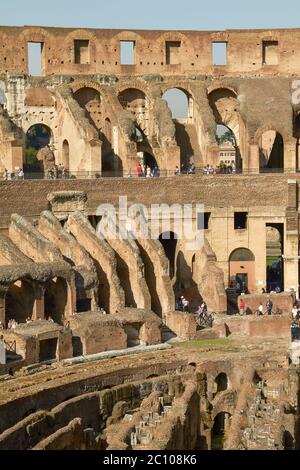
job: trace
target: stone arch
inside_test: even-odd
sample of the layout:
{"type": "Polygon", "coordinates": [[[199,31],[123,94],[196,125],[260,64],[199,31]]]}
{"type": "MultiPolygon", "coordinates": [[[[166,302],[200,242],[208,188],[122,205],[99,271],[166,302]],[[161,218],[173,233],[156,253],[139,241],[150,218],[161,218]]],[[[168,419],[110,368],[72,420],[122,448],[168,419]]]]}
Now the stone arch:
{"type": "Polygon", "coordinates": [[[213,384],[213,388],[212,393],[213,391],[213,397],[215,397],[220,392],[228,390],[230,385],[229,384],[229,379],[226,373],[222,372],[216,376],[216,377],[213,384]]]}
{"type": "Polygon", "coordinates": [[[234,94],[237,99],[238,95],[238,94],[235,88],[230,86],[225,86],[221,83],[214,83],[207,88],[207,92],[208,96],[212,93],[217,90],[226,90],[232,93],[232,97],[234,94]]]}
{"type": "Polygon", "coordinates": [[[6,292],[5,299],[5,319],[6,327],[9,320],[12,319],[16,320],[17,323],[25,323],[27,318],[32,317],[34,304],[35,300],[35,292],[33,284],[29,281],[24,279],[20,279],[11,284],[6,292]]]}
{"type": "Polygon", "coordinates": [[[166,42],[180,42],[180,57],[182,63],[187,57],[187,51],[191,55],[193,55],[193,49],[194,51],[193,45],[189,39],[184,33],[177,31],[168,31],[161,34],[157,39],[155,44],[158,50],[160,49],[162,54],[162,59],[161,63],[162,65],[166,63],[166,42]]]}
{"type": "Polygon", "coordinates": [[[248,290],[251,292],[255,291],[256,287],[255,276],[255,257],[251,250],[241,247],[236,249],[230,254],[229,259],[229,276],[230,284],[234,286],[242,291],[243,289],[248,290]]]}
{"type": "Polygon", "coordinates": [[[71,55],[69,59],[70,63],[74,63],[75,51],[75,41],[79,40],[80,41],[89,41],[89,64],[95,61],[96,57],[102,56],[104,51],[102,49],[101,41],[98,41],[97,37],[92,31],[84,29],[77,29],[70,32],[66,37],[64,41],[64,47],[69,51],[71,55]]]}
{"type": "Polygon", "coordinates": [[[81,107],[85,110],[88,117],[92,125],[94,125],[98,129],[102,128],[102,124],[103,118],[102,120],[101,99],[101,94],[95,87],[86,86],[77,89],[73,94],[74,98],[81,107]]]}
{"type": "Polygon", "coordinates": [[[45,307],[45,317],[52,317],[55,323],[62,324],[65,318],[66,314],[66,310],[68,302],[68,284],[65,278],[60,277],[56,277],[47,281],[45,285],[44,301],[45,307]]]}
{"type": "Polygon", "coordinates": [[[172,119],[187,119],[192,118],[193,102],[193,97],[191,93],[185,88],[179,85],[178,86],[168,86],[163,88],[162,93],[162,97],[167,103],[172,114],[172,119]]]}
{"type": "Polygon", "coordinates": [[[131,112],[134,116],[137,123],[141,128],[146,135],[148,134],[149,109],[147,96],[144,91],[137,88],[129,87],[124,89],[118,93],[118,99],[123,108],[131,112]]]}
{"type": "Polygon", "coordinates": [[[283,171],[284,167],[284,139],[282,133],[270,127],[266,127],[258,130],[255,134],[255,141],[257,142],[259,149],[259,164],[260,172],[279,172],[283,171]]]}
{"type": "Polygon", "coordinates": [[[169,263],[169,274],[171,279],[175,276],[176,270],[176,254],[177,240],[177,236],[174,232],[170,231],[167,231],[160,234],[159,239],[164,249],[167,259],[168,257],[169,263]]]}
{"type": "Polygon", "coordinates": [[[224,443],[226,438],[226,434],[230,428],[231,420],[231,414],[223,411],[217,414],[214,418],[213,425],[211,432],[211,450],[224,450],[224,443]]]}
{"type": "MultiPolygon", "coordinates": [[[[43,123],[37,123],[32,125],[27,129],[26,134],[25,141],[24,164],[24,168],[25,172],[34,173],[43,173],[46,169],[47,163],[44,159],[44,154],[50,155],[50,147],[53,141],[53,134],[51,128],[47,125],[43,123]],[[43,148],[46,151],[41,152],[43,148]]],[[[49,164],[53,166],[55,163],[54,155],[52,155],[52,162],[49,161],[49,164]]]]}
{"type": "Polygon", "coordinates": [[[213,89],[208,95],[209,104],[213,112],[216,126],[222,125],[228,128],[234,136],[234,146],[236,154],[236,165],[238,169],[242,170],[242,153],[246,152],[245,130],[245,126],[240,113],[240,105],[235,91],[229,88],[222,87],[213,89]]]}

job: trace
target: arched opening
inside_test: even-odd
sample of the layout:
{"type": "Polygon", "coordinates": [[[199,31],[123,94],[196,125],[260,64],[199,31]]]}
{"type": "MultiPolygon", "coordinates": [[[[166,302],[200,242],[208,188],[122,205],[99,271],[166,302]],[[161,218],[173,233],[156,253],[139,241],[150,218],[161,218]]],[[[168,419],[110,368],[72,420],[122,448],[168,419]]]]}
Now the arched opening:
{"type": "Polygon", "coordinates": [[[171,111],[172,115],[172,119],[189,119],[190,98],[189,94],[181,89],[177,88],[173,88],[168,90],[164,93],[162,97],[167,103],[171,111]]]}
{"type": "Polygon", "coordinates": [[[195,268],[195,254],[193,257],[191,262],[186,258],[186,254],[180,250],[177,255],[176,264],[176,282],[174,286],[175,296],[177,300],[183,295],[189,302],[189,311],[196,311],[197,307],[202,304],[202,297],[201,297],[197,283],[193,280],[193,271],[195,268]]]}
{"type": "Polygon", "coordinates": [[[148,134],[147,129],[149,116],[148,118],[148,106],[146,96],[144,92],[140,90],[133,88],[129,88],[119,93],[118,98],[120,103],[124,109],[126,109],[134,114],[136,122],[142,128],[146,134],[148,134]]]}
{"type": "Polygon", "coordinates": [[[283,138],[280,133],[274,130],[268,130],[263,133],[260,138],[259,143],[260,173],[268,172],[282,172],[284,168],[284,143],[283,138]]]}
{"type": "Polygon", "coordinates": [[[99,91],[93,88],[89,87],[84,87],[77,90],[74,94],[74,98],[82,108],[86,111],[86,115],[89,119],[91,123],[99,130],[102,126],[102,122],[101,101],[101,97],[99,91]]]}
{"type": "Polygon", "coordinates": [[[229,386],[228,379],[227,375],[224,373],[220,373],[215,379],[213,386],[213,397],[214,397],[220,392],[225,391],[227,390],[229,386]]]}
{"type": "Polygon", "coordinates": [[[169,274],[171,279],[174,277],[175,273],[175,259],[176,255],[177,239],[177,235],[173,232],[163,232],[159,237],[159,241],[160,241],[164,249],[166,255],[169,261],[169,274]]]}
{"type": "Polygon", "coordinates": [[[125,333],[127,334],[127,346],[128,348],[131,347],[139,346],[140,344],[139,333],[140,329],[140,325],[136,324],[128,324],[124,326],[125,333]]]}
{"type": "Polygon", "coordinates": [[[141,245],[138,241],[136,241],[138,245],[141,257],[144,264],[145,275],[145,279],[148,287],[151,298],[151,310],[161,317],[162,317],[162,307],[159,295],[157,289],[157,279],[155,273],[155,269],[154,264],[151,258],[148,253],[141,245]]]}
{"type": "Polygon", "coordinates": [[[219,148],[219,154],[218,165],[220,173],[236,173],[238,148],[235,136],[233,132],[226,126],[217,124],[216,138],[219,148]]]}
{"type": "Polygon", "coordinates": [[[267,291],[283,291],[284,285],[284,262],[282,256],[284,252],[283,242],[284,240],[284,224],[278,223],[280,224],[266,224],[266,267],[267,291]]]}
{"type": "Polygon", "coordinates": [[[139,152],[139,156],[142,157],[141,160],[141,161],[147,169],[148,166],[152,172],[154,168],[157,167],[158,167],[157,162],[154,156],[150,153],[146,151],[143,152],[139,152]]]}
{"type": "Polygon", "coordinates": [[[34,289],[31,283],[25,280],[19,280],[10,286],[7,291],[5,299],[5,321],[7,326],[9,320],[14,320],[18,323],[26,323],[26,320],[29,316],[31,319],[33,312],[33,308],[35,300],[35,294],[34,289]]]}
{"type": "MultiPolygon", "coordinates": [[[[219,148],[214,162],[211,162],[220,170],[221,160],[227,160],[228,161],[235,160],[235,169],[242,172],[242,161],[241,150],[243,143],[241,137],[243,134],[243,122],[240,113],[240,104],[234,91],[225,88],[221,88],[212,91],[209,95],[209,102],[214,114],[216,125],[216,138],[219,148]],[[235,153],[235,156],[229,155],[235,153]]],[[[230,166],[231,163],[226,165],[230,166]]]]}
{"type": "Polygon", "coordinates": [[[119,254],[120,253],[115,252],[116,257],[117,261],[117,271],[121,286],[123,288],[125,295],[125,306],[128,307],[137,308],[137,306],[132,288],[132,284],[131,284],[129,268],[126,262],[119,254]]]}
{"type": "Polygon", "coordinates": [[[255,258],[253,253],[249,249],[245,248],[238,248],[232,252],[229,258],[229,275],[231,288],[232,287],[236,288],[237,293],[245,292],[243,293],[251,292],[255,291],[256,287],[255,278],[255,258]]]}
{"type": "Polygon", "coordinates": [[[67,140],[65,139],[63,142],[63,150],[62,154],[63,158],[62,159],[62,163],[64,167],[65,170],[69,170],[69,144],[67,140]]]}
{"type": "Polygon", "coordinates": [[[261,383],[262,382],[262,378],[261,377],[257,372],[256,370],[253,377],[253,383],[258,386],[260,382],[261,383]]]}
{"type": "Polygon", "coordinates": [[[230,420],[231,416],[230,414],[225,412],[221,412],[215,417],[213,427],[211,433],[211,450],[223,450],[224,448],[224,444],[226,437],[226,431],[227,433],[230,427],[230,420]]]}
{"type": "Polygon", "coordinates": [[[66,308],[68,300],[68,288],[66,280],[62,278],[58,277],[48,281],[46,284],[46,287],[44,296],[45,310],[45,318],[51,317],[55,323],[59,324],[63,324],[65,313],[66,308]]]}
{"type": "Polygon", "coordinates": [[[163,99],[167,102],[172,114],[172,118],[175,125],[175,138],[180,150],[180,158],[181,172],[187,172],[190,163],[199,164],[200,160],[201,160],[199,146],[197,132],[195,125],[191,122],[193,111],[193,102],[192,98],[187,91],[177,88],[167,90],[163,95],[163,99]]]}
{"type": "Polygon", "coordinates": [[[25,143],[25,150],[24,173],[36,173],[38,177],[38,175],[46,172],[50,166],[54,167],[55,163],[55,159],[53,153],[49,147],[51,143],[52,136],[51,129],[47,126],[43,124],[35,124],[29,128],[26,134],[25,143]]]}

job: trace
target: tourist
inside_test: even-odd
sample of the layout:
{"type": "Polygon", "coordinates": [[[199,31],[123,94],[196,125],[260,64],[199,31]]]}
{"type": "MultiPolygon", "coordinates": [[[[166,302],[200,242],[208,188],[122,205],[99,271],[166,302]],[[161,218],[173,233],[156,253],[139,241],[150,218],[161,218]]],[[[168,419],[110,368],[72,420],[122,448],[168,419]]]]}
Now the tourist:
{"type": "Polygon", "coordinates": [[[297,318],[299,309],[294,305],[292,311],[292,319],[296,319],[297,318]]]}
{"type": "Polygon", "coordinates": [[[261,302],[258,308],[258,315],[263,315],[263,306],[261,302]]]}
{"type": "Polygon", "coordinates": [[[181,296],[181,300],[183,308],[184,313],[185,312],[188,312],[189,310],[189,301],[187,299],[186,300],[184,296],[181,296]]]}
{"type": "Polygon", "coordinates": [[[157,165],[156,164],[153,170],[153,177],[159,177],[159,169],[157,165]]]}
{"type": "Polygon", "coordinates": [[[267,314],[270,315],[271,315],[273,306],[273,303],[271,299],[269,297],[266,304],[267,310],[267,314]]]}
{"type": "Polygon", "coordinates": [[[240,311],[240,315],[243,316],[245,312],[245,302],[242,298],[240,301],[239,309],[240,311]]]}
{"type": "Polygon", "coordinates": [[[140,163],[139,163],[137,167],[137,173],[138,177],[142,177],[142,167],[140,163]]]}
{"type": "Polygon", "coordinates": [[[196,168],[195,167],[194,163],[193,163],[189,165],[188,172],[189,175],[194,175],[195,173],[196,168]]]}
{"type": "Polygon", "coordinates": [[[50,315],[47,319],[48,322],[50,323],[54,323],[54,321],[50,315]]]}
{"type": "Polygon", "coordinates": [[[174,174],[174,175],[178,176],[176,175],[180,175],[180,171],[178,167],[179,166],[176,166],[174,174]]]}
{"type": "Polygon", "coordinates": [[[262,287],[261,294],[266,294],[266,291],[264,287],[263,289],[262,287]]]}
{"type": "Polygon", "coordinates": [[[146,175],[146,167],[144,163],[143,162],[141,166],[142,168],[142,176],[145,177],[146,175]]]}
{"type": "Polygon", "coordinates": [[[19,170],[18,177],[19,179],[23,180],[24,178],[24,172],[22,168],[19,170]]]}
{"type": "Polygon", "coordinates": [[[8,171],[5,167],[4,172],[4,179],[7,180],[8,180],[8,171]]]}
{"type": "Polygon", "coordinates": [[[151,169],[148,165],[146,168],[146,176],[147,178],[152,177],[151,169]]]}
{"type": "Polygon", "coordinates": [[[4,327],[1,320],[0,322],[0,330],[4,330],[4,327]]]}

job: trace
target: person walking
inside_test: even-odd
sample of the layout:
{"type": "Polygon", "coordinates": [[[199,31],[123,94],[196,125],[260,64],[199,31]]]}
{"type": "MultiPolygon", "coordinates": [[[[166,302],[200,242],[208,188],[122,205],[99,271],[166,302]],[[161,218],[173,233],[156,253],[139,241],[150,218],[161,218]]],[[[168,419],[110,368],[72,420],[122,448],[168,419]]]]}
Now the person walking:
{"type": "Polygon", "coordinates": [[[138,177],[142,177],[142,167],[140,163],[139,163],[137,167],[137,173],[138,177]]]}
{"type": "Polygon", "coordinates": [[[266,304],[267,310],[267,314],[270,315],[271,315],[273,306],[273,303],[271,299],[269,297],[266,304]]]}
{"type": "Polygon", "coordinates": [[[245,302],[243,298],[242,300],[241,298],[239,307],[240,313],[240,314],[242,317],[245,313],[245,302]]]}
{"type": "Polygon", "coordinates": [[[258,315],[261,316],[263,315],[263,306],[261,302],[258,308],[258,315]]]}

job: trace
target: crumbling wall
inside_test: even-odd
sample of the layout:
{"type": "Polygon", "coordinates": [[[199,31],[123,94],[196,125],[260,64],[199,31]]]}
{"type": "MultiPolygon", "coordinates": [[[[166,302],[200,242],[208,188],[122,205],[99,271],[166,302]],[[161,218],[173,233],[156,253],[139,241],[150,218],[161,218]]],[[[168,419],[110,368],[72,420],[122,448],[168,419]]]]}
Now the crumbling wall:
{"type": "Polygon", "coordinates": [[[107,277],[107,281],[109,284],[108,290],[109,296],[108,305],[110,313],[114,313],[121,307],[125,307],[125,297],[123,289],[121,287],[116,268],[117,265],[115,256],[113,251],[105,240],[102,240],[97,236],[95,231],[88,221],[88,219],[79,212],[75,212],[69,216],[68,222],[66,227],[82,247],[83,245],[93,260],[97,262],[107,277]]]}
{"type": "Polygon", "coordinates": [[[11,239],[23,253],[35,262],[56,261],[63,261],[63,257],[57,246],[50,242],[39,233],[37,229],[24,218],[16,214],[12,214],[11,219],[11,223],[9,229],[9,235],[11,239]]]}
{"type": "Polygon", "coordinates": [[[227,300],[224,283],[224,275],[221,269],[217,265],[217,259],[208,242],[205,238],[204,245],[198,254],[196,254],[195,263],[195,274],[194,279],[198,286],[199,291],[203,299],[207,304],[209,311],[213,311],[217,313],[225,313],[227,310],[227,300]]]}

